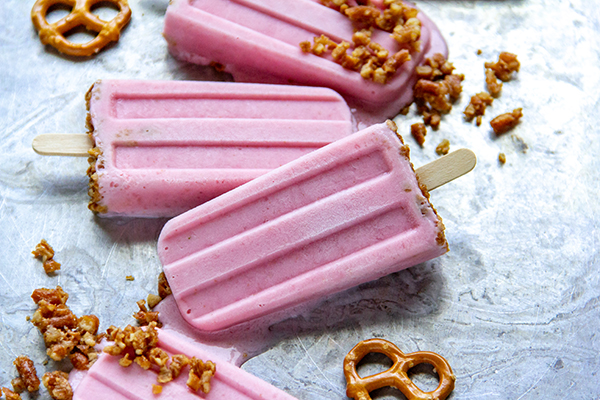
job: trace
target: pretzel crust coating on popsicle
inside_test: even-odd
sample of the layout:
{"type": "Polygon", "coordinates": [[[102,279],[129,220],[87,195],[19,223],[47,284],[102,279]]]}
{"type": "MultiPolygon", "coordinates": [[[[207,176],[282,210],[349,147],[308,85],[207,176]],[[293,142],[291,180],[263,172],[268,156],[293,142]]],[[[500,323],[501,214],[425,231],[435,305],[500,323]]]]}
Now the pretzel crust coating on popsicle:
{"type": "Polygon", "coordinates": [[[62,53],[73,56],[90,56],[95,54],[112,41],[118,41],[121,31],[129,21],[131,17],[131,11],[126,0],[37,0],[32,9],[31,14],[33,24],[38,31],[41,42],[52,46],[62,53]],[[120,9],[118,13],[111,21],[104,21],[91,12],[91,8],[98,3],[106,1],[115,5],[120,9]],[[66,39],[64,34],[82,25],[89,31],[97,32],[97,36],[89,42],[81,44],[72,42],[66,39]],[[49,9],[58,4],[71,8],[70,14],[51,24],[47,21],[46,16],[49,9]]]}
{"type": "Polygon", "coordinates": [[[439,246],[444,246],[447,252],[449,248],[445,235],[445,227],[442,221],[442,219],[433,205],[430,201],[430,195],[427,188],[419,179],[419,177],[416,173],[414,166],[410,160],[410,149],[404,142],[403,138],[398,132],[398,126],[391,120],[387,120],[386,123],[389,128],[394,131],[402,144],[400,150],[400,154],[408,160],[417,180],[420,189],[425,199],[422,201],[421,206],[428,205],[435,214],[437,218],[438,235],[437,236],[436,241],[439,246]]]}
{"type": "Polygon", "coordinates": [[[94,83],[85,95],[87,113],[86,122],[87,132],[93,144],[92,148],[88,151],[89,155],[88,160],[89,166],[86,173],[89,178],[89,185],[88,194],[90,198],[88,205],[88,208],[95,213],[107,213],[107,207],[99,204],[102,199],[102,196],[99,189],[97,169],[102,168],[102,162],[98,160],[102,155],[102,151],[96,144],[94,136],[93,137],[94,128],[90,111],[90,103],[93,89],[96,83],[94,83]]]}
{"type": "Polygon", "coordinates": [[[344,360],[344,372],[347,382],[347,396],[359,400],[371,400],[370,392],[377,389],[390,386],[398,389],[410,400],[444,400],[453,391],[456,379],[448,362],[441,356],[433,352],[421,351],[405,354],[395,344],[383,339],[375,338],[359,342],[348,354],[344,360]],[[434,391],[424,392],[416,386],[408,376],[408,370],[419,364],[429,364],[433,366],[439,377],[439,385],[434,391]],[[393,361],[392,367],[387,370],[377,374],[365,377],[359,377],[356,366],[368,353],[382,353],[393,361]]]}

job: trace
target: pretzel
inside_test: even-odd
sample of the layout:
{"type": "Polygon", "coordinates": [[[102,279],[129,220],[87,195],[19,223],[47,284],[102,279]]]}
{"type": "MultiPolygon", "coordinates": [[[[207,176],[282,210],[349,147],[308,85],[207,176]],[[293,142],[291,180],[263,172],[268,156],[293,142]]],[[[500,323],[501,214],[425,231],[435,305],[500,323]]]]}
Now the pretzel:
{"type": "Polygon", "coordinates": [[[370,339],[358,343],[348,354],[344,360],[344,373],[347,383],[347,396],[352,397],[356,400],[371,400],[370,391],[389,386],[397,388],[410,400],[444,400],[454,388],[455,377],[447,361],[441,356],[433,352],[421,351],[405,354],[394,344],[383,339],[370,339]],[[407,373],[410,368],[422,363],[431,364],[439,376],[439,385],[434,391],[424,392],[416,386],[408,376],[407,373]],[[385,355],[393,361],[392,367],[380,373],[362,378],[358,375],[356,367],[363,357],[370,353],[380,353],[385,355]]]}
{"type": "Polygon", "coordinates": [[[131,11],[126,0],[37,0],[32,9],[31,15],[33,24],[39,32],[40,39],[43,44],[48,44],[54,47],[61,53],[74,56],[89,56],[98,52],[111,41],[117,41],[120,36],[120,31],[129,21],[131,17],[131,11]],[[87,43],[81,44],[71,42],[65,38],[63,34],[79,26],[84,26],[89,30],[98,33],[96,37],[87,43]],[[107,1],[116,5],[119,9],[119,13],[111,21],[105,21],[93,14],[90,10],[95,4],[107,1]],[[70,14],[51,24],[47,22],[46,17],[49,7],[59,4],[72,8],[70,14]]]}

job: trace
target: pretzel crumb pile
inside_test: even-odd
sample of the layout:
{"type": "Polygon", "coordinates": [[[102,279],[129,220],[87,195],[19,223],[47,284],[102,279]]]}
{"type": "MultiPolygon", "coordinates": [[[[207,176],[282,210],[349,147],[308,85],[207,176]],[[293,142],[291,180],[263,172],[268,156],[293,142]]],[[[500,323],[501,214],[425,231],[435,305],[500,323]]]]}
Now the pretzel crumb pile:
{"type": "MultiPolygon", "coordinates": [[[[118,363],[123,367],[128,367],[134,362],[147,371],[154,365],[159,369],[157,380],[159,384],[167,383],[178,377],[186,366],[190,367],[187,384],[194,392],[200,389],[205,393],[209,393],[211,379],[215,372],[217,366],[211,361],[203,361],[194,357],[190,358],[182,354],[177,354],[170,357],[166,351],[158,347],[158,340],[157,323],[153,320],[144,328],[129,325],[122,329],[111,326],[107,331],[107,339],[115,343],[105,347],[103,351],[113,356],[122,356],[118,363]]],[[[162,392],[160,385],[154,385],[153,392],[162,392]]]]}
{"type": "Polygon", "coordinates": [[[308,41],[304,41],[299,44],[303,52],[310,53],[320,56],[330,53],[333,60],[347,69],[359,72],[363,78],[384,85],[404,63],[411,60],[410,51],[420,51],[421,21],[417,18],[418,10],[408,6],[399,0],[383,0],[384,10],[370,4],[353,6],[348,5],[346,0],[322,0],[322,4],[338,11],[350,19],[357,28],[352,38],[352,43],[345,41],[337,43],[324,35],[315,37],[312,44],[308,41]],[[378,43],[370,40],[374,29],[380,29],[391,33],[391,37],[402,47],[398,52],[393,53],[378,43]]]}
{"type": "Polygon", "coordinates": [[[462,91],[462,82],[464,79],[464,74],[454,74],[454,66],[449,62],[445,58],[442,54],[436,53],[433,57],[426,59],[424,65],[417,67],[416,71],[419,78],[413,89],[414,99],[417,106],[417,112],[423,116],[425,126],[428,125],[435,129],[439,127],[442,113],[447,113],[451,111],[453,103],[458,99],[462,91]]]}
{"type": "Polygon", "coordinates": [[[32,253],[34,256],[42,261],[44,270],[47,274],[60,270],[61,264],[53,260],[54,254],[55,254],[53,248],[49,245],[45,239],[42,239],[39,244],[38,243],[32,253]]]}
{"type": "Polygon", "coordinates": [[[58,285],[55,289],[35,289],[31,297],[38,306],[31,320],[43,335],[47,350],[47,355],[56,362],[68,357],[76,369],[83,370],[87,369],[97,360],[97,353],[94,347],[103,335],[96,336],[99,325],[99,319],[94,315],[87,315],[79,318],[65,305],[69,295],[58,285]]]}

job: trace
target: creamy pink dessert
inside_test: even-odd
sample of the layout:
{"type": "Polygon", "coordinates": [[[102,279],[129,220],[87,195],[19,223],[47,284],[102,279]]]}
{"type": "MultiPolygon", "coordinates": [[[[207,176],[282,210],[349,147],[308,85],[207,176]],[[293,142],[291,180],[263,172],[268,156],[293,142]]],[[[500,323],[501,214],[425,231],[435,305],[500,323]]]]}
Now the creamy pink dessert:
{"type": "Polygon", "coordinates": [[[88,94],[88,127],[94,143],[90,171],[90,208],[104,216],[168,217],[177,215],[314,150],[352,133],[355,129],[350,111],[342,97],[330,89],[274,85],[210,82],[124,81],[103,80],[94,84],[88,94]]]}
{"type": "Polygon", "coordinates": [[[157,371],[153,369],[145,370],[135,363],[126,368],[119,365],[119,357],[102,354],[82,378],[73,380],[74,390],[73,400],[107,400],[171,399],[186,400],[204,399],[212,400],[294,400],[294,397],[229,363],[218,359],[212,354],[201,348],[191,343],[189,339],[169,331],[159,329],[159,340],[158,347],[166,351],[169,355],[178,354],[183,354],[190,358],[195,357],[205,361],[211,360],[216,365],[215,374],[212,378],[210,384],[211,388],[209,394],[204,394],[201,390],[193,391],[186,385],[187,371],[182,372],[174,381],[163,384],[157,383],[157,371]],[[159,395],[153,393],[153,385],[162,385],[162,391],[159,395]]]}
{"type": "Polygon", "coordinates": [[[158,242],[158,254],[182,316],[191,324],[202,331],[218,331],[302,304],[386,275],[442,255],[448,250],[442,222],[428,200],[428,193],[420,187],[408,155],[408,148],[390,127],[395,128],[391,122],[370,127],[289,163],[169,221],[162,230],[158,242]]]}
{"type": "MultiPolygon", "coordinates": [[[[231,73],[236,81],[279,83],[329,87],[343,95],[351,106],[362,128],[397,115],[401,109],[412,101],[412,89],[416,80],[415,67],[437,52],[447,56],[447,46],[441,34],[433,22],[420,11],[417,18],[421,21],[420,42],[420,51],[410,51],[412,59],[404,64],[387,83],[381,84],[363,78],[359,72],[346,69],[329,57],[302,52],[299,44],[304,41],[312,42],[314,37],[323,34],[338,43],[345,41],[351,43],[355,27],[350,20],[339,12],[321,4],[319,0],[171,0],[165,17],[164,36],[168,43],[170,52],[177,58],[207,66],[214,62],[222,64],[227,72],[231,73]]],[[[393,54],[404,47],[390,37],[390,33],[376,28],[371,39],[393,54]]]]}

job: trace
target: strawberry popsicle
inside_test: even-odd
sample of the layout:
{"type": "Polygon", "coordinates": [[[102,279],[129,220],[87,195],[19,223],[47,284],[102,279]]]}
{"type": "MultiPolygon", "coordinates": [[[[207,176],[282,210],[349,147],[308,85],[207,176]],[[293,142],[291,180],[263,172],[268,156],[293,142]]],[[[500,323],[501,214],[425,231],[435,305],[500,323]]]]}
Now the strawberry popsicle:
{"type": "Polygon", "coordinates": [[[63,142],[84,148],[81,155],[90,155],[90,208],[102,216],[169,217],[177,215],[305,154],[352,133],[354,126],[349,108],[341,96],[330,89],[273,85],[217,82],[190,82],[103,80],[95,83],[86,96],[89,110],[87,122],[92,143],[87,137],[78,145],[74,135],[58,140],[62,135],[42,135],[34,139],[34,149],[42,154],[59,155],[75,155],[63,142]],[[40,150],[44,143],[60,147],[58,152],[40,150]]]}
{"type": "MultiPolygon", "coordinates": [[[[164,227],[158,240],[158,254],[181,313],[188,323],[203,331],[216,331],[295,307],[299,305],[386,275],[442,255],[448,250],[443,224],[428,200],[427,185],[431,189],[444,183],[431,179],[418,179],[408,157],[409,151],[395,131],[393,121],[371,127],[340,140],[277,169],[171,220],[164,227]]],[[[475,162],[473,153],[465,149],[466,164],[457,169],[443,167],[449,181],[471,170],[475,162]]],[[[443,158],[427,165],[445,163],[443,158]]]]}
{"type": "MultiPolygon", "coordinates": [[[[397,115],[401,109],[412,101],[412,88],[416,80],[415,67],[437,52],[447,56],[447,46],[435,24],[421,11],[412,19],[409,26],[419,25],[411,43],[401,43],[390,34],[391,30],[374,29],[368,40],[363,36],[355,41],[355,31],[364,28],[366,17],[356,16],[360,21],[354,23],[340,11],[325,6],[318,0],[171,0],[165,17],[164,36],[168,43],[170,52],[177,58],[204,65],[219,63],[239,82],[279,83],[329,87],[343,95],[353,110],[361,128],[397,115]],[[408,50],[411,59],[394,69],[395,73],[384,83],[374,82],[372,71],[354,63],[345,68],[333,58],[348,59],[342,52],[364,59],[365,52],[389,59],[403,49],[408,50]],[[337,44],[348,43],[349,47],[319,53],[303,51],[299,44],[303,42],[310,42],[322,34],[337,44]],[[379,45],[389,53],[378,53],[380,47],[363,46],[359,54],[352,51],[367,40],[379,45]]],[[[378,11],[383,17],[383,2],[379,1],[378,11]]],[[[404,3],[391,2],[390,9],[404,3]]],[[[365,11],[355,8],[359,14],[365,11]]]]}
{"type": "Polygon", "coordinates": [[[174,333],[164,330],[159,330],[158,335],[159,339],[158,347],[170,354],[183,354],[189,358],[194,357],[206,361],[210,360],[216,364],[215,373],[210,382],[211,389],[208,394],[204,394],[201,390],[193,391],[186,385],[187,374],[184,370],[175,380],[161,385],[157,381],[157,371],[143,369],[135,363],[125,368],[119,365],[119,357],[102,354],[78,383],[72,382],[75,387],[73,400],[106,400],[172,399],[185,400],[205,399],[210,400],[222,399],[233,400],[295,400],[292,396],[231,364],[217,359],[205,350],[190,343],[189,339],[181,337],[174,333]],[[153,384],[162,386],[161,393],[153,394],[153,384]]]}

